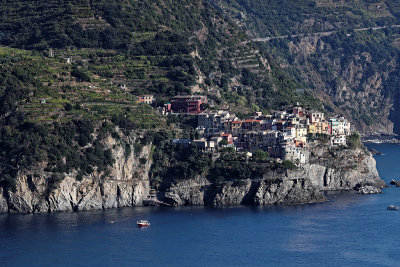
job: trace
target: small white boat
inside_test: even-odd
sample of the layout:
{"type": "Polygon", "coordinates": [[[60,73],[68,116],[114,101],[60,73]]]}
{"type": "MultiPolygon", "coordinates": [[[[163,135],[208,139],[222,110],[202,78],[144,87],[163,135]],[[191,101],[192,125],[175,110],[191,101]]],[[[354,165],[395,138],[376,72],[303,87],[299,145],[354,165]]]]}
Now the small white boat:
{"type": "Polygon", "coordinates": [[[387,208],[387,210],[399,210],[399,206],[389,205],[387,208]]]}
{"type": "Polygon", "coordinates": [[[137,221],[137,226],[140,227],[146,227],[150,226],[150,223],[146,220],[139,220],[141,221],[137,221]]]}

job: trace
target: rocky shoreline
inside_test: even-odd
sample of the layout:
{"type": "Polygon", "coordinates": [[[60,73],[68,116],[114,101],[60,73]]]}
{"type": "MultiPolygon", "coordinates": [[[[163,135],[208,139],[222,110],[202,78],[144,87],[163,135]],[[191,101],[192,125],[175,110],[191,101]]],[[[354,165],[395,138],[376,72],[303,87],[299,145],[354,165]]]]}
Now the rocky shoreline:
{"type": "Polygon", "coordinates": [[[362,138],[362,142],[365,143],[385,144],[400,144],[400,140],[398,135],[370,135],[368,136],[363,136],[362,138]]]}
{"type": "Polygon", "coordinates": [[[160,192],[160,199],[174,206],[189,205],[223,206],[236,205],[294,205],[298,204],[322,202],[326,200],[322,192],[327,190],[331,191],[340,190],[353,190],[361,194],[373,194],[380,193],[385,184],[380,178],[376,169],[376,163],[371,154],[367,154],[361,149],[350,151],[342,151],[333,155],[332,160],[327,160],[316,159],[313,163],[304,165],[300,169],[266,173],[262,179],[250,179],[242,181],[217,184],[212,183],[204,177],[197,177],[193,179],[182,181],[171,185],[166,192],[160,192]]]}
{"type": "MultiPolygon", "coordinates": [[[[247,205],[293,205],[326,201],[322,191],[329,190],[354,190],[360,193],[378,193],[385,184],[379,177],[374,159],[371,154],[362,148],[330,151],[323,147],[316,147],[311,151],[314,156],[309,163],[292,170],[270,170],[261,177],[243,180],[236,180],[214,183],[207,179],[205,175],[172,182],[157,193],[157,200],[172,206],[193,205],[220,206],[247,205]]],[[[0,213],[36,213],[65,211],[70,212],[140,206],[145,204],[150,192],[151,145],[145,146],[139,155],[132,151],[128,156],[124,152],[123,147],[119,146],[115,140],[110,137],[108,143],[116,160],[108,177],[94,174],[79,181],[76,174],[69,174],[57,184],[50,188],[48,182],[52,173],[23,173],[18,176],[15,191],[0,189],[0,213]],[[139,158],[147,158],[147,163],[140,162],[139,158]]]]}

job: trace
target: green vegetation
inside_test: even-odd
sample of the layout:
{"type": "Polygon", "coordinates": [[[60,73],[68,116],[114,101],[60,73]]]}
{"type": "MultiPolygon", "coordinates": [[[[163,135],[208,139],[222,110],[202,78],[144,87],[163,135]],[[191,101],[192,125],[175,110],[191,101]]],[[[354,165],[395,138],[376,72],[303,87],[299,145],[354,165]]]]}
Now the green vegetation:
{"type": "Polygon", "coordinates": [[[361,143],[360,135],[357,133],[352,133],[351,135],[347,137],[347,146],[352,149],[358,148],[362,146],[362,141],[361,143]]]}
{"type": "Polygon", "coordinates": [[[220,141],[219,144],[220,146],[224,146],[228,145],[228,141],[224,139],[220,141]]]}
{"type": "Polygon", "coordinates": [[[247,27],[263,36],[294,35],[331,30],[335,28],[348,29],[353,28],[355,24],[360,28],[375,26],[390,25],[398,22],[400,15],[400,3],[395,0],[387,0],[383,1],[379,0],[354,0],[338,2],[334,1],[302,0],[303,1],[291,0],[271,0],[267,1],[241,0],[210,0],[214,3],[224,5],[225,9],[231,16],[236,18],[245,22],[247,27]],[[244,13],[247,17],[243,17],[240,12],[244,13]]]}
{"type": "Polygon", "coordinates": [[[41,0],[32,2],[8,0],[1,2],[1,15],[0,32],[2,32],[2,44],[38,50],[50,47],[57,48],[64,48],[68,46],[113,49],[126,49],[136,51],[142,49],[149,53],[167,49],[172,50],[180,48],[174,45],[165,46],[161,42],[159,47],[154,47],[151,39],[160,29],[160,24],[167,28],[172,28],[180,32],[191,32],[196,30],[200,27],[198,18],[191,16],[196,14],[196,1],[182,1],[182,4],[177,4],[173,1],[124,1],[107,1],[103,0],[89,1],[76,0],[72,1],[57,1],[53,0],[47,1],[41,0]]]}
{"type": "MultiPolygon", "coordinates": [[[[207,78],[203,86],[216,86],[223,90],[222,102],[228,102],[242,108],[251,106],[253,111],[261,108],[266,110],[275,109],[298,102],[311,106],[320,106],[310,94],[296,95],[295,90],[301,86],[284,74],[263,49],[246,42],[247,38],[230,19],[224,18],[208,4],[199,0],[173,1],[134,1],[120,2],[99,0],[93,1],[77,1],[65,3],[52,0],[20,4],[19,1],[6,1],[2,3],[0,30],[3,34],[0,43],[5,45],[38,50],[48,55],[47,49],[52,48],[57,57],[70,57],[75,64],[66,70],[80,82],[105,83],[114,78],[123,79],[133,94],[153,93],[159,96],[170,96],[180,93],[191,93],[188,87],[195,84],[197,74],[195,69],[196,65],[207,78]],[[272,73],[262,64],[262,56],[272,64],[272,73]],[[234,77],[242,81],[242,86],[236,87],[230,82],[234,77]],[[199,57],[188,56],[195,50],[199,53],[199,57]],[[65,48],[74,48],[79,50],[70,50],[66,53],[65,48]],[[261,49],[261,53],[254,52],[261,49]]],[[[99,91],[84,94],[93,101],[100,101],[99,91]]],[[[216,99],[219,104],[222,99],[216,99]]],[[[103,83],[101,89],[106,87],[103,83]]]]}
{"type": "MultiPolygon", "coordinates": [[[[170,143],[175,134],[170,129],[181,131],[184,138],[196,138],[193,118],[162,118],[148,105],[137,105],[137,95],[154,94],[157,100],[155,105],[162,105],[174,95],[192,93],[191,87],[197,85],[198,94],[207,94],[215,106],[229,104],[233,110],[248,113],[253,111],[279,109],[286,105],[299,104],[319,109],[323,108],[308,90],[303,95],[295,92],[303,85],[293,79],[279,67],[264,47],[252,43],[233,21],[204,1],[196,0],[172,1],[107,1],[103,0],[87,1],[40,1],[5,0],[0,5],[0,69],[0,169],[1,185],[8,188],[15,187],[14,178],[22,171],[47,171],[55,175],[48,183],[57,184],[64,174],[76,171],[79,179],[95,172],[106,176],[108,168],[114,162],[110,149],[103,144],[109,134],[120,141],[126,155],[141,152],[145,144],[154,143],[152,182],[155,186],[176,179],[186,179],[205,172],[216,180],[242,179],[259,176],[267,169],[283,169],[291,167],[271,161],[266,153],[258,153],[249,161],[227,147],[220,159],[213,163],[209,157],[199,154],[196,148],[176,147],[170,143]],[[146,137],[132,145],[125,144],[115,129],[117,125],[125,136],[133,132],[147,133],[146,137]]],[[[143,165],[147,163],[143,158],[138,161],[143,165]]]]}
{"type": "Polygon", "coordinates": [[[269,154],[267,152],[260,150],[258,150],[253,153],[253,159],[256,161],[264,162],[268,160],[269,158],[269,154]]]}
{"type": "MultiPolygon", "coordinates": [[[[151,186],[158,188],[168,187],[172,183],[181,180],[190,179],[200,175],[207,177],[211,181],[218,183],[229,181],[237,181],[255,178],[260,178],[269,171],[282,171],[288,169],[293,169],[297,167],[291,161],[285,161],[278,163],[269,158],[268,152],[260,151],[255,152],[251,161],[249,161],[245,153],[238,153],[233,149],[228,147],[221,150],[221,156],[214,162],[210,159],[211,155],[199,153],[195,145],[188,146],[171,144],[170,140],[166,139],[160,139],[154,141],[155,149],[153,156],[153,163],[151,171],[151,186]]],[[[164,134],[164,138],[168,136],[164,134]]]]}
{"type": "Polygon", "coordinates": [[[29,122],[23,122],[23,114],[17,113],[8,119],[8,123],[1,128],[0,135],[0,146],[2,147],[0,171],[0,184],[7,188],[11,188],[15,185],[9,179],[15,177],[22,170],[29,170],[34,171],[39,163],[45,163],[45,171],[56,173],[68,173],[74,170],[79,170],[81,175],[87,175],[92,173],[95,169],[100,173],[106,173],[108,166],[112,165],[114,161],[111,154],[111,150],[104,147],[102,140],[110,129],[110,125],[104,125],[97,131],[98,135],[96,139],[93,138],[94,126],[91,121],[85,120],[77,120],[68,122],[64,124],[57,123],[40,125],[29,122]]]}

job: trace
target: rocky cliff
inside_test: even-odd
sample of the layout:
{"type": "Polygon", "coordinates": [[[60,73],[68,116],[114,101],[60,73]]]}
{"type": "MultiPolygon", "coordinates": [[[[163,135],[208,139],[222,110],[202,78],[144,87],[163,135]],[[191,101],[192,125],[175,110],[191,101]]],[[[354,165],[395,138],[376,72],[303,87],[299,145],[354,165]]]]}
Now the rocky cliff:
{"type": "MultiPolygon", "coordinates": [[[[147,197],[149,190],[149,172],[151,164],[150,156],[151,150],[151,145],[143,146],[140,153],[132,151],[127,155],[125,150],[118,140],[109,137],[105,142],[108,147],[112,149],[112,153],[115,160],[114,164],[110,170],[110,174],[105,177],[95,172],[91,176],[83,177],[81,180],[77,179],[77,173],[66,174],[61,181],[53,182],[52,173],[41,172],[31,173],[20,173],[16,181],[16,189],[6,191],[0,188],[0,212],[19,213],[33,213],[67,211],[77,211],[103,209],[133,206],[141,206],[143,198],[147,197]],[[146,163],[140,162],[140,158],[147,159],[146,163]]],[[[132,145],[135,141],[135,138],[125,137],[127,143],[132,145]]]]}
{"type": "MultiPolygon", "coordinates": [[[[343,38],[341,45],[345,47],[346,42],[351,43],[355,48],[335,48],[335,43],[338,39],[337,35],[299,37],[294,40],[287,41],[289,49],[286,51],[289,56],[288,61],[283,60],[281,67],[288,69],[296,69],[304,83],[325,103],[327,109],[333,109],[336,113],[340,113],[351,119],[357,130],[363,134],[369,135],[380,134],[391,134],[398,133],[396,126],[399,122],[398,117],[398,109],[395,102],[398,97],[398,86],[397,82],[398,68],[398,57],[384,54],[380,50],[394,50],[390,41],[385,39],[381,47],[368,50],[363,50],[361,45],[354,39],[369,36],[365,33],[358,33],[355,38],[349,34],[343,38]]],[[[375,38],[391,39],[380,32],[375,32],[375,38]]]]}
{"type": "MultiPolygon", "coordinates": [[[[311,155],[310,163],[293,170],[279,171],[270,170],[261,177],[244,180],[214,183],[207,179],[205,175],[173,182],[159,193],[160,200],[175,205],[198,205],[217,206],[240,205],[273,205],[278,204],[291,205],[326,201],[322,190],[355,190],[367,186],[378,189],[386,184],[379,178],[374,159],[371,154],[363,149],[329,149],[325,146],[316,146],[311,149],[311,155]]],[[[73,173],[67,175],[59,182],[51,184],[51,173],[26,173],[18,175],[16,191],[6,191],[0,188],[0,213],[31,213],[69,211],[78,211],[138,206],[142,205],[149,192],[149,172],[151,165],[151,145],[144,146],[140,153],[132,151],[128,156],[119,141],[109,137],[105,142],[112,150],[113,155],[116,160],[109,175],[105,177],[97,174],[77,180],[77,175],[73,173]],[[145,164],[140,158],[147,159],[145,164]]],[[[125,137],[127,142],[133,144],[136,139],[125,137]]]]}
{"type": "Polygon", "coordinates": [[[197,177],[193,179],[181,181],[173,184],[163,194],[164,200],[176,205],[199,205],[220,206],[245,204],[246,205],[260,205],[283,204],[290,205],[325,201],[322,191],[327,190],[357,190],[365,186],[379,189],[386,184],[379,178],[374,157],[363,149],[347,150],[327,150],[325,146],[312,148],[313,155],[310,162],[298,169],[279,172],[272,171],[266,174],[260,179],[251,179],[233,182],[228,182],[215,184],[203,177],[197,177]]]}
{"type": "Polygon", "coordinates": [[[203,178],[189,180],[173,185],[164,195],[164,200],[176,205],[197,205],[218,206],[241,205],[266,205],[281,204],[290,205],[317,202],[323,202],[325,199],[319,189],[311,183],[310,179],[303,177],[289,178],[287,174],[282,174],[282,176],[277,176],[263,179],[251,180],[250,179],[236,182],[228,182],[220,184],[214,184],[203,178]]]}
{"type": "Polygon", "coordinates": [[[350,149],[328,149],[324,146],[318,146],[311,149],[312,156],[309,164],[304,167],[304,175],[310,178],[312,184],[324,190],[347,190],[356,189],[363,186],[371,185],[378,188],[385,185],[384,181],[380,179],[379,175],[376,168],[376,161],[369,152],[364,150],[364,148],[350,149]]]}

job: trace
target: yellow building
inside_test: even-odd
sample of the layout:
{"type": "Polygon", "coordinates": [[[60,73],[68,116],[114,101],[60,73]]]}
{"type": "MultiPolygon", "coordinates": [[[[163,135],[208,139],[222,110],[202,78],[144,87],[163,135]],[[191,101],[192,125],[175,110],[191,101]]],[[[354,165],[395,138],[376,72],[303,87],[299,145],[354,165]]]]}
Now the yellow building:
{"type": "Polygon", "coordinates": [[[316,132],[316,128],[314,124],[310,124],[308,125],[308,129],[307,129],[309,134],[315,134],[316,132]]]}
{"type": "Polygon", "coordinates": [[[296,129],[296,136],[295,136],[297,140],[301,140],[301,142],[306,143],[307,141],[307,136],[308,130],[304,125],[304,127],[299,125],[295,127],[296,129]]]}

